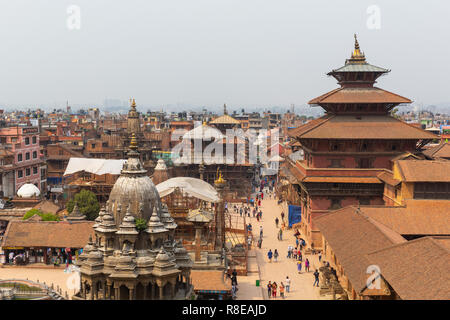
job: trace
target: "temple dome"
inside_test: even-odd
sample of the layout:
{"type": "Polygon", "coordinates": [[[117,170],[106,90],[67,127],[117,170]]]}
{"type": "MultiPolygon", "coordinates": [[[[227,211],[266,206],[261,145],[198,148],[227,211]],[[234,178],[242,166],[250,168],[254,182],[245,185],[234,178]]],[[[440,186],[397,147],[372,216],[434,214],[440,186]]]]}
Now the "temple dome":
{"type": "Polygon", "coordinates": [[[34,196],[36,196],[36,197],[40,195],[40,191],[38,187],[37,188],[34,184],[28,183],[27,183],[23,185],[18,189],[17,194],[19,197],[26,198],[30,198],[34,196]]]}
{"type": "Polygon", "coordinates": [[[130,149],[132,150],[128,153],[129,159],[124,163],[121,174],[112,188],[107,206],[107,211],[112,213],[117,227],[121,224],[128,208],[132,216],[137,219],[139,218],[149,220],[155,208],[159,217],[160,214],[161,202],[159,194],[152,180],[147,176],[147,172],[140,161],[138,152],[136,151],[137,147],[136,139],[133,133],[130,149]]]}

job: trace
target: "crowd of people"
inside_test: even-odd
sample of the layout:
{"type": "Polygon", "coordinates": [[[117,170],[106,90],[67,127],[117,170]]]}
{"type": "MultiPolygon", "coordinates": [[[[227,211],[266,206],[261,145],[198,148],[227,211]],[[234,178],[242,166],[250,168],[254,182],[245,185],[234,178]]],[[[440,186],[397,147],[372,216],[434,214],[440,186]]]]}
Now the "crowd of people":
{"type": "MultiPolygon", "coordinates": [[[[267,199],[276,199],[273,186],[269,184],[269,186],[262,185],[258,192],[253,197],[249,197],[242,205],[233,205],[234,214],[251,218],[256,218],[256,221],[250,218],[246,226],[248,233],[248,245],[251,246],[253,237],[257,237],[256,246],[261,250],[264,236],[263,226],[259,224],[259,230],[254,228],[251,222],[262,222],[263,212],[262,207],[262,200],[267,199]]],[[[295,265],[298,274],[307,274],[313,271],[314,281],[311,285],[319,287],[319,274],[318,270],[313,268],[310,261],[310,257],[306,257],[304,253],[306,247],[306,243],[297,228],[294,233],[295,244],[289,244],[287,248],[286,259],[293,261],[295,265]]],[[[292,280],[287,276],[283,281],[269,281],[267,284],[267,293],[269,298],[273,299],[279,297],[283,299],[292,291],[291,286],[292,280]]],[[[277,232],[277,237],[278,241],[283,241],[284,234],[286,230],[287,223],[285,213],[281,212],[280,216],[275,217],[274,221],[277,232]]],[[[281,258],[278,248],[268,248],[266,255],[269,263],[278,263],[281,258]]],[[[232,285],[234,294],[237,290],[237,280],[232,285]]],[[[319,253],[319,263],[321,260],[321,254],[319,253]]]]}

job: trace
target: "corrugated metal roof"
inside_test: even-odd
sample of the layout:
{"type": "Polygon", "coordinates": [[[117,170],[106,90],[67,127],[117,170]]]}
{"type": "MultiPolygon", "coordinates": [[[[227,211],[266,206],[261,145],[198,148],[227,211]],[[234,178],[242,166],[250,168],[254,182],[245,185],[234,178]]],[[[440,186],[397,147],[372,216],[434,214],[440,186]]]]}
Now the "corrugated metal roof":
{"type": "Polygon", "coordinates": [[[390,72],[390,70],[372,65],[368,64],[348,64],[337,69],[333,69],[330,73],[337,72],[384,72],[382,73],[390,72]]]}

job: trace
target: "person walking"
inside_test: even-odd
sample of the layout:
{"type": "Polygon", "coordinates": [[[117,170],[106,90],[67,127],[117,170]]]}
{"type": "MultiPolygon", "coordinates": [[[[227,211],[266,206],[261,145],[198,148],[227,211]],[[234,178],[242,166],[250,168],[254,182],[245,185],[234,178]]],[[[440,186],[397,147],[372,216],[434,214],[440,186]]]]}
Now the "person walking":
{"type": "Polygon", "coordinates": [[[234,300],[236,299],[236,295],[237,289],[236,285],[232,285],[232,299],[234,300]]]}
{"type": "Polygon", "coordinates": [[[264,227],[260,226],[260,238],[264,237],[263,236],[263,228],[264,227]]]}
{"type": "Polygon", "coordinates": [[[271,260],[273,255],[273,253],[270,248],[269,251],[267,255],[268,255],[269,262],[273,261],[271,260]]]}
{"type": "Polygon", "coordinates": [[[285,216],[284,212],[281,212],[281,218],[283,222],[284,220],[284,216],[285,216]]]}
{"type": "Polygon", "coordinates": [[[283,232],[281,227],[279,231],[279,236],[278,237],[281,242],[282,240],[282,238],[283,232]]]}
{"type": "Polygon", "coordinates": [[[290,259],[291,257],[292,252],[292,248],[290,244],[288,247],[287,258],[290,259]]]}
{"type": "Polygon", "coordinates": [[[285,287],[283,283],[284,282],[281,282],[280,287],[280,297],[284,299],[284,293],[285,287]]]}
{"type": "Polygon", "coordinates": [[[275,249],[274,254],[274,262],[278,262],[277,261],[279,254],[277,250],[278,249],[275,249]]]}
{"type": "Polygon", "coordinates": [[[319,286],[319,273],[317,269],[316,269],[314,273],[315,280],[313,286],[315,286],[317,282],[317,286],[318,288],[319,286]]]}
{"type": "Polygon", "coordinates": [[[319,258],[319,262],[321,262],[322,254],[320,251],[318,258],[319,258]]]}
{"type": "Polygon", "coordinates": [[[299,275],[301,272],[302,266],[302,262],[301,261],[297,261],[297,268],[299,275]]]}
{"type": "Polygon", "coordinates": [[[293,257],[296,261],[297,259],[297,254],[298,250],[297,252],[297,246],[293,251],[293,257]]]}
{"type": "Polygon", "coordinates": [[[305,264],[305,268],[306,272],[309,272],[310,264],[308,259],[306,257],[305,264]]]}
{"type": "Polygon", "coordinates": [[[286,290],[288,294],[290,291],[290,289],[291,279],[287,276],[286,277],[286,281],[285,279],[286,286],[286,290]]]}
{"type": "Polygon", "coordinates": [[[275,281],[272,285],[272,297],[275,298],[276,298],[277,290],[277,285],[275,281]]]}
{"type": "Polygon", "coordinates": [[[231,279],[233,284],[234,283],[236,286],[238,285],[237,280],[237,273],[236,269],[233,269],[232,275],[231,279]]]}
{"type": "Polygon", "coordinates": [[[278,228],[279,220],[277,216],[275,220],[276,228],[278,228]]]}
{"type": "Polygon", "coordinates": [[[258,240],[258,243],[257,244],[259,249],[261,249],[262,243],[262,238],[261,236],[258,240]]]}
{"type": "Polygon", "coordinates": [[[272,285],[270,280],[267,286],[268,294],[268,296],[269,300],[272,294],[271,292],[272,290],[272,285]]]}

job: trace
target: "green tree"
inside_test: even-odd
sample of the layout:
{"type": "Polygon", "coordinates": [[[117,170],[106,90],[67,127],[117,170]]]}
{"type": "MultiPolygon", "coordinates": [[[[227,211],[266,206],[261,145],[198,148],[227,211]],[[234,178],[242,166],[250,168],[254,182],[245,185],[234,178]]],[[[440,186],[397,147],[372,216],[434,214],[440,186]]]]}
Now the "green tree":
{"type": "Polygon", "coordinates": [[[23,220],[26,220],[37,214],[37,215],[41,217],[42,221],[60,221],[60,218],[57,216],[53,214],[49,213],[44,213],[37,209],[32,209],[28,211],[27,211],[23,217],[23,220]]]}
{"type": "Polygon", "coordinates": [[[100,205],[98,202],[96,195],[92,192],[88,190],[82,190],[76,194],[72,200],[68,201],[67,205],[67,209],[70,214],[72,211],[76,202],[79,209],[82,214],[86,215],[88,220],[95,220],[97,217],[100,209],[100,205]]]}
{"type": "Polygon", "coordinates": [[[36,209],[32,209],[28,211],[27,211],[23,217],[23,218],[21,219],[26,220],[37,214],[37,215],[41,216],[42,214],[42,212],[40,210],[36,209]]]}
{"type": "Polygon", "coordinates": [[[138,231],[142,231],[146,229],[147,227],[147,221],[145,219],[139,218],[137,220],[136,218],[135,225],[136,223],[136,228],[138,231]]]}

